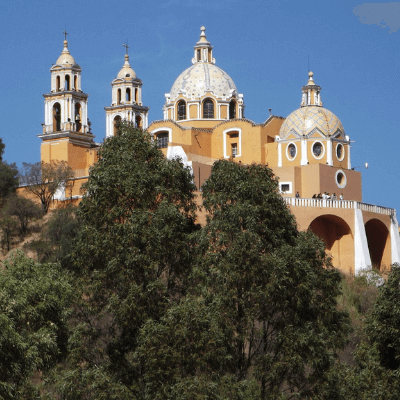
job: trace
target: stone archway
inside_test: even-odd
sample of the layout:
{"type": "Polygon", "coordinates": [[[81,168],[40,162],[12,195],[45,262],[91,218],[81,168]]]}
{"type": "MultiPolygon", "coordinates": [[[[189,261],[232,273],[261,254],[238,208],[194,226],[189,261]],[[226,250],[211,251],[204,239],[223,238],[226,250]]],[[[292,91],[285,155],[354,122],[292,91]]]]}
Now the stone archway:
{"type": "Polygon", "coordinates": [[[317,217],[310,224],[308,229],[318,236],[325,244],[325,248],[332,256],[333,265],[345,273],[351,273],[354,269],[354,242],[353,235],[349,226],[345,220],[337,216],[328,214],[317,217]]]}
{"type": "Polygon", "coordinates": [[[372,267],[380,270],[382,267],[389,268],[391,263],[390,244],[389,231],[385,224],[381,221],[377,219],[373,218],[368,221],[365,225],[365,229],[366,233],[369,251],[371,259],[372,267]]]}

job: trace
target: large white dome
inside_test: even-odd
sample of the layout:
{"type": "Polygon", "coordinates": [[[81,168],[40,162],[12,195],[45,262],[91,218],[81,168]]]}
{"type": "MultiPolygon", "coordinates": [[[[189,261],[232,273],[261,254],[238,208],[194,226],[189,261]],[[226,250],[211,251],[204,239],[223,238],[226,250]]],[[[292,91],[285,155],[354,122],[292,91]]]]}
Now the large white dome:
{"type": "Polygon", "coordinates": [[[211,91],[214,96],[220,98],[231,97],[234,92],[237,92],[236,85],[230,76],[220,68],[213,64],[209,63],[196,63],[181,73],[172,86],[170,93],[170,98],[172,102],[177,98],[179,94],[183,94],[185,97],[190,98],[193,96],[197,98],[205,95],[207,91],[211,91]]]}

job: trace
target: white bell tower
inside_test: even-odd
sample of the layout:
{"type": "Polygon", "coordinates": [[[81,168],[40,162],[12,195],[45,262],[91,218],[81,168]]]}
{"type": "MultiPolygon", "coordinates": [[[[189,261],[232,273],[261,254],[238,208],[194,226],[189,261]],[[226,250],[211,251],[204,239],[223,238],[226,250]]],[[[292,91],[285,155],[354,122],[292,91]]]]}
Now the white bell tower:
{"type": "Polygon", "coordinates": [[[136,75],[129,62],[128,44],[122,45],[126,48],[125,61],[122,68],[115,79],[111,82],[112,90],[112,103],[110,107],[105,107],[106,113],[106,137],[110,137],[115,135],[117,131],[117,126],[118,122],[125,120],[142,129],[147,129],[148,125],[148,107],[143,106],[142,99],[142,81],[136,75]]]}
{"type": "Polygon", "coordinates": [[[63,31],[65,37],[63,50],[60,56],[50,70],[51,74],[51,92],[43,95],[45,99],[45,121],[43,125],[43,134],[38,136],[43,140],[47,140],[66,136],[72,138],[77,142],[91,146],[93,141],[93,135],[90,130],[90,124],[87,111],[88,95],[81,90],[81,67],[75,63],[74,57],[70,53],[68,47],[68,41],[66,40],[67,32],[63,31]]]}

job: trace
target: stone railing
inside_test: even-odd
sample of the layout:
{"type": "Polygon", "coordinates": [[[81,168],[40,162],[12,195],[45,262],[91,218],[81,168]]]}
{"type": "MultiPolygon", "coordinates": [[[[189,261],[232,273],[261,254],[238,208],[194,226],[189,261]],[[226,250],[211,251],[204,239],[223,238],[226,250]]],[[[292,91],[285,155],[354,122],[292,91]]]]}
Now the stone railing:
{"type": "Polygon", "coordinates": [[[352,209],[359,209],[365,211],[381,214],[392,216],[396,215],[395,214],[395,210],[391,208],[388,208],[350,200],[329,200],[310,198],[283,197],[284,202],[288,205],[294,207],[312,207],[329,208],[352,209]]]}

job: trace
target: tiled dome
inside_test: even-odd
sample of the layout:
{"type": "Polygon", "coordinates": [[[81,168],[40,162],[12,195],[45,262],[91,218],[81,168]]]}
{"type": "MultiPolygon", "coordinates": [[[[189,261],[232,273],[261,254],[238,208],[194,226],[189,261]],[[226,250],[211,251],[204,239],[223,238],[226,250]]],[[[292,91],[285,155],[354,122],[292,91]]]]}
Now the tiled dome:
{"type": "Polygon", "coordinates": [[[171,89],[170,94],[172,101],[177,98],[179,94],[183,94],[186,97],[191,98],[193,95],[198,98],[204,96],[207,91],[211,91],[214,96],[219,98],[226,97],[231,97],[233,92],[237,91],[235,83],[227,73],[215,65],[210,63],[196,63],[181,73],[174,83],[171,89]]]}
{"type": "Polygon", "coordinates": [[[309,106],[305,107],[302,107],[291,113],[282,125],[280,131],[280,138],[284,139],[292,132],[299,136],[306,137],[313,133],[317,130],[327,137],[333,136],[339,131],[344,134],[344,129],[342,124],[338,117],[330,111],[322,107],[316,106],[309,106]]]}

